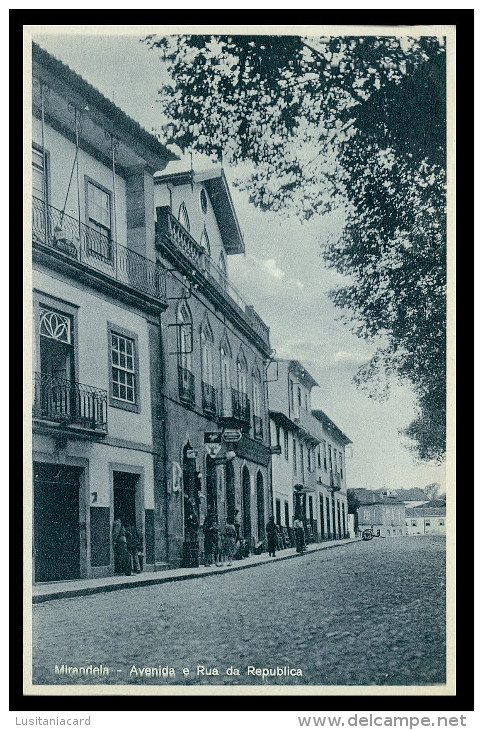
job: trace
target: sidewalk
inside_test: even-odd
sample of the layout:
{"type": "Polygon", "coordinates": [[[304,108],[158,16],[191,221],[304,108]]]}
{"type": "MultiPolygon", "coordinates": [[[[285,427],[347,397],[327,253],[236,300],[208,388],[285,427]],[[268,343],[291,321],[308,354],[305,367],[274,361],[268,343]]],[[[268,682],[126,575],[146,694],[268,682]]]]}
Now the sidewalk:
{"type": "Polygon", "coordinates": [[[319,543],[309,544],[305,553],[301,556],[296,553],[294,547],[279,551],[275,558],[269,557],[266,552],[262,555],[252,555],[239,561],[233,561],[231,566],[219,567],[215,566],[207,567],[170,569],[157,572],[145,572],[129,576],[122,575],[38,584],[32,587],[32,600],[34,604],[57,599],[74,597],[143,586],[156,585],[171,582],[222,574],[231,571],[242,570],[266,563],[286,560],[352,543],[360,541],[360,537],[319,543]]]}

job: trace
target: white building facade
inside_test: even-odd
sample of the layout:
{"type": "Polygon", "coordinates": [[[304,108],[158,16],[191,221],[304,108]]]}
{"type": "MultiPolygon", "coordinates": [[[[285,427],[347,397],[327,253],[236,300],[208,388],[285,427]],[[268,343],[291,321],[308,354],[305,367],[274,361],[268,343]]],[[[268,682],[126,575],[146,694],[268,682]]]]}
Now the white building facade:
{"type": "Polygon", "coordinates": [[[118,516],[135,525],[141,535],[145,564],[152,569],[163,559],[159,505],[162,501],[154,476],[154,460],[163,458],[157,416],[158,401],[155,373],[159,371],[161,314],[166,309],[165,272],[156,260],[153,208],[154,192],[153,172],[164,168],[173,155],[85,81],[35,44],[33,48],[32,202],[33,324],[33,543],[34,581],[42,582],[113,574],[114,560],[111,536],[113,520],[118,516]]]}

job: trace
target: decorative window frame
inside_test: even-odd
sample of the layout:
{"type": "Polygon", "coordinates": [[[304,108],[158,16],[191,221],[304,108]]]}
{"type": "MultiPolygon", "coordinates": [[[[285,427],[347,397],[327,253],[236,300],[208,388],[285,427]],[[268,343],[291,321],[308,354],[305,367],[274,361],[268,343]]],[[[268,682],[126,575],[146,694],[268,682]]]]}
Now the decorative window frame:
{"type": "Polygon", "coordinates": [[[200,208],[203,214],[206,215],[208,211],[208,196],[204,187],[201,187],[199,196],[200,208]]]}
{"type": "Polygon", "coordinates": [[[109,397],[109,406],[135,413],[141,413],[140,384],[139,353],[139,339],[137,334],[113,323],[107,321],[108,351],[108,367],[109,397]],[[134,341],[134,381],[135,403],[131,403],[117,399],[113,395],[112,364],[112,334],[118,335],[134,341]]]}
{"type": "Polygon", "coordinates": [[[210,241],[206,227],[206,225],[204,224],[202,233],[200,239],[200,246],[205,250],[209,257],[210,255],[211,257],[211,246],[210,241]]]}
{"type": "Polygon", "coordinates": [[[79,307],[59,298],[54,297],[34,288],[33,293],[33,308],[34,322],[35,344],[34,371],[40,369],[40,306],[50,308],[62,314],[67,315],[71,318],[71,333],[72,339],[71,346],[73,349],[73,359],[74,381],[78,381],[79,365],[78,358],[79,354],[78,321],[78,315],[79,307]]]}
{"type": "Polygon", "coordinates": [[[188,213],[186,205],[184,201],[182,201],[179,207],[178,212],[178,220],[185,229],[190,233],[190,222],[188,213]]]}

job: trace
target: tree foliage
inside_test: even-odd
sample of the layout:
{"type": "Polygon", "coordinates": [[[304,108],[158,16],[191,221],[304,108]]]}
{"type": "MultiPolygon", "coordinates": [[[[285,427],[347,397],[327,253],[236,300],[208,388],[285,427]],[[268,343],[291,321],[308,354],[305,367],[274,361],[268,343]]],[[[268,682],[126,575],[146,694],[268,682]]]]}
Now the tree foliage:
{"type": "Polygon", "coordinates": [[[417,416],[404,432],[421,460],[442,459],[445,451],[445,235],[445,55],[443,42],[436,38],[355,37],[303,38],[292,36],[188,36],[146,39],[152,48],[160,48],[174,82],[159,90],[165,113],[172,124],[168,141],[241,166],[239,185],[247,191],[254,206],[298,216],[302,221],[341,207],[346,221],[339,237],[321,240],[323,256],[328,266],[349,277],[349,283],[329,294],[356,335],[376,341],[379,346],[372,360],[361,368],[355,380],[371,397],[386,398],[391,375],[409,381],[417,398],[417,416]]]}

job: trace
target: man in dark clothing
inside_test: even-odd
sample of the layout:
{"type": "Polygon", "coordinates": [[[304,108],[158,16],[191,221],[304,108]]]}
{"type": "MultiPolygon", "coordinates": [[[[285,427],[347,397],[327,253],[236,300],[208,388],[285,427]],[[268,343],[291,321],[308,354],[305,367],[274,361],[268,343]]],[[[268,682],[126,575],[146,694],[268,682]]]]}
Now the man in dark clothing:
{"type": "Polygon", "coordinates": [[[275,553],[277,542],[277,528],[273,516],[271,516],[266,526],[269,556],[275,557],[275,553]]]}

